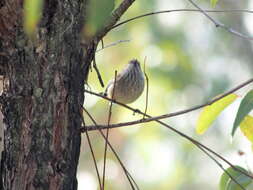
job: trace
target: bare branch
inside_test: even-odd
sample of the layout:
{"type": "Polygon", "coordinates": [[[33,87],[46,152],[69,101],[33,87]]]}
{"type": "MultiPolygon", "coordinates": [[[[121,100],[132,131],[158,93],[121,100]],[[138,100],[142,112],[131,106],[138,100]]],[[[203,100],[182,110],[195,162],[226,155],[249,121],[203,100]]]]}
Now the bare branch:
{"type": "Polygon", "coordinates": [[[114,42],[105,46],[103,45],[105,44],[102,44],[102,48],[97,50],[96,53],[97,53],[105,49],[110,47],[115,46],[121,43],[130,42],[130,40],[121,40],[114,42]]]}
{"type": "MultiPolygon", "coordinates": [[[[94,152],[92,146],[90,138],[87,129],[85,132],[87,140],[92,156],[96,172],[99,184],[99,186],[100,190],[103,190],[102,184],[101,182],[100,175],[98,170],[97,163],[94,152]]],[[[85,126],[85,123],[81,112],[80,115],[80,116],[82,120],[83,125],[85,126]]]]}
{"type": "Polygon", "coordinates": [[[253,40],[253,37],[251,37],[247,35],[241,33],[227,26],[222,23],[217,21],[212,17],[204,10],[201,8],[195,3],[191,0],[188,0],[193,6],[200,10],[200,12],[201,12],[211,21],[212,21],[217,28],[219,27],[225,30],[230,33],[232,33],[232,34],[240,37],[247,40],[253,40]]]}
{"type": "Polygon", "coordinates": [[[238,179],[234,179],[236,178],[230,174],[223,166],[223,165],[216,160],[211,154],[201,147],[197,145],[207,156],[208,154],[208,157],[212,159],[224,172],[225,173],[231,178],[231,180],[235,182],[242,190],[247,190],[236,180],[238,179]]]}
{"type": "Polygon", "coordinates": [[[97,76],[101,86],[104,87],[104,85],[102,77],[98,68],[96,64],[95,53],[94,54],[93,63],[93,67],[95,70],[97,74],[97,76]]]}
{"type": "MultiPolygon", "coordinates": [[[[104,190],[105,184],[105,177],[106,165],[107,149],[107,144],[108,146],[107,142],[109,141],[109,128],[107,128],[106,131],[106,139],[105,144],[104,155],[103,170],[103,176],[102,180],[103,188],[104,190]]],[[[109,127],[110,123],[112,114],[112,107],[113,103],[111,100],[110,103],[108,118],[107,124],[109,127]]],[[[116,85],[117,71],[115,71],[115,75],[114,80],[115,82],[112,93],[112,99],[114,99],[115,87],[116,85]]]]}
{"type": "Polygon", "coordinates": [[[149,88],[149,80],[148,76],[146,72],[146,56],[144,59],[144,67],[143,71],[144,69],[144,74],[146,81],[146,96],[145,105],[145,109],[144,113],[146,114],[143,115],[143,119],[145,119],[145,115],[147,114],[148,102],[149,88]]]}
{"type": "MultiPolygon", "coordinates": [[[[138,19],[145,17],[154,15],[159,14],[171,13],[176,12],[201,12],[201,10],[197,9],[170,9],[172,10],[167,10],[161,11],[151,12],[140,15],[134,17],[123,21],[119,23],[114,25],[112,28],[113,29],[127,23],[132,21],[138,19]]],[[[253,13],[253,11],[249,10],[233,9],[229,10],[204,10],[205,12],[212,13],[253,13]]]]}
{"type": "MultiPolygon", "coordinates": [[[[206,153],[207,152],[203,150],[206,150],[214,155],[226,163],[232,168],[236,171],[240,172],[245,175],[253,179],[253,175],[252,177],[251,175],[236,167],[231,163],[223,157],[208,147],[189,136],[183,133],[167,124],[159,120],[155,120],[155,121],[174,132],[175,133],[188,140],[197,146],[202,152],[206,153]]],[[[115,103],[121,106],[138,113],[144,115],[144,113],[137,109],[135,109],[125,104],[112,100],[109,98],[93,92],[88,91],[84,91],[86,92],[103,98],[109,101],[113,101],[113,103],[115,103]]],[[[225,93],[223,97],[234,92],[235,91],[252,82],[253,82],[253,79],[251,79],[249,80],[235,88],[226,93],[225,93]]],[[[82,127],[81,132],[85,130],[85,128],[83,128],[82,127]]],[[[151,116],[147,114],[145,115],[150,118],[151,116]]],[[[205,154],[208,156],[209,158],[209,154],[205,154]]],[[[222,96],[218,97],[221,98],[222,98],[222,96]]],[[[206,104],[209,105],[210,105],[210,103],[206,104]]],[[[99,127],[98,130],[101,130],[99,127]]],[[[98,126],[97,124],[94,125],[98,126]]],[[[219,165],[218,165],[219,167],[221,166],[219,165]]],[[[217,99],[216,101],[218,101],[217,99]]]]}
{"type": "MultiPolygon", "coordinates": [[[[243,189],[245,188],[235,179],[234,178],[229,172],[224,169],[223,165],[216,160],[212,155],[207,152],[204,148],[197,144],[194,144],[201,150],[217,164],[231,179],[243,189]]],[[[115,151],[111,146],[111,145],[104,135],[100,129],[99,130],[100,132],[112,150],[114,154],[119,161],[124,170],[128,177],[128,174],[131,179],[132,179],[135,184],[137,188],[137,190],[139,190],[139,188],[135,181],[134,180],[128,172],[121,161],[118,157],[117,153],[115,151]]],[[[89,112],[82,106],[82,108],[90,118],[96,126],[96,122],[89,112]]],[[[130,182],[132,189],[134,189],[133,184],[132,186],[131,180],[130,182]]]]}
{"type": "MultiPolygon", "coordinates": [[[[131,175],[125,167],[118,155],[114,148],[113,148],[111,144],[103,133],[102,130],[99,129],[99,131],[101,135],[104,139],[106,143],[107,143],[111,150],[114,154],[116,158],[120,164],[131,186],[132,190],[135,190],[135,188],[133,184],[132,185],[132,180],[135,185],[137,189],[138,190],[139,190],[139,188],[137,184],[131,175]]],[[[89,117],[94,124],[95,125],[96,125],[96,121],[95,120],[87,110],[81,105],[81,107],[83,110],[89,117]]]]}
{"type": "MultiPolygon", "coordinates": [[[[241,84],[227,92],[223,94],[204,104],[198,105],[188,109],[172,113],[161,115],[159,116],[146,118],[133,121],[129,122],[120,123],[108,125],[103,125],[87,126],[86,125],[85,130],[91,130],[104,129],[109,127],[110,128],[114,128],[126,126],[135,125],[137,124],[149,122],[176,116],[191,112],[212,104],[223,98],[228,95],[236,91],[253,82],[253,78],[241,84]]],[[[92,94],[97,95],[97,94],[93,92],[85,91],[92,94]]],[[[105,98],[101,95],[99,95],[99,96],[105,98]]]]}

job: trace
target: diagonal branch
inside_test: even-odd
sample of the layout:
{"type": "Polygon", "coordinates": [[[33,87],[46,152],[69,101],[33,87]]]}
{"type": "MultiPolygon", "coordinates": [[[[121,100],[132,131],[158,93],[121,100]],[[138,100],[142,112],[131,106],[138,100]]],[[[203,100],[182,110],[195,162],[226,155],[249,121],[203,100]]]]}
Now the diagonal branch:
{"type": "MultiPolygon", "coordinates": [[[[102,130],[99,129],[99,131],[101,135],[104,139],[108,145],[121,166],[124,171],[125,174],[131,186],[131,189],[134,190],[136,186],[137,190],[139,190],[139,188],[137,184],[131,175],[122,162],[119,156],[118,155],[118,154],[112,146],[111,144],[103,133],[102,130]],[[135,184],[135,187],[134,186],[135,184]]],[[[95,120],[87,110],[81,105],[82,110],[86,113],[93,123],[96,125],[96,121],[95,120]]]]}
{"type": "Polygon", "coordinates": [[[97,41],[98,41],[104,37],[112,28],[118,21],[120,18],[127,10],[132,4],[135,0],[123,0],[121,4],[114,10],[111,17],[108,22],[96,35],[97,41]]]}
{"type": "Polygon", "coordinates": [[[247,40],[253,40],[253,37],[248,36],[237,31],[229,27],[218,21],[217,21],[212,17],[204,10],[197,5],[196,3],[191,0],[188,0],[191,4],[203,13],[217,28],[219,27],[225,30],[230,33],[232,33],[232,34],[240,37],[247,40]]]}
{"type": "MultiPolygon", "coordinates": [[[[209,157],[209,154],[206,154],[206,150],[207,151],[211,153],[226,163],[232,168],[236,171],[240,172],[245,175],[253,179],[253,177],[252,175],[247,173],[242,170],[241,170],[236,167],[230,162],[220,155],[205,145],[199,142],[191,137],[176,129],[172,127],[164,122],[159,120],[154,120],[158,123],[172,131],[177,134],[195,144],[197,148],[198,148],[209,157]]],[[[87,91],[86,92],[103,98],[109,101],[113,101],[113,103],[115,103],[121,106],[138,113],[143,115],[146,113],[144,113],[139,110],[133,108],[125,104],[112,100],[111,99],[96,93],[95,93],[87,91]]],[[[84,128],[80,128],[81,132],[82,132],[86,129],[84,128]]],[[[150,118],[151,116],[147,114],[145,115],[150,118]]],[[[218,166],[222,168],[219,163],[219,165],[218,166]]],[[[98,128],[99,131],[102,129],[98,128]]],[[[250,82],[253,82],[253,78],[252,81],[250,82]]],[[[96,123],[95,126],[97,125],[96,123]]]]}
{"type": "MultiPolygon", "coordinates": [[[[212,104],[223,98],[228,95],[236,91],[253,82],[253,78],[252,78],[225,93],[206,103],[201,105],[198,105],[194,107],[176,112],[162,115],[154,117],[145,118],[129,122],[120,123],[108,125],[102,125],[86,126],[81,130],[97,130],[99,127],[99,129],[114,128],[120,127],[133,125],[143,123],[154,121],[171,117],[173,117],[194,111],[204,107],[212,104]]],[[[87,92],[96,95],[100,95],[98,96],[105,98],[101,95],[97,94],[93,92],[85,91],[87,92]]],[[[106,99],[108,98],[106,97],[105,97],[106,99]]],[[[138,113],[138,110],[137,111],[138,113]]]]}
{"type": "MultiPolygon", "coordinates": [[[[86,136],[87,140],[90,150],[92,157],[94,163],[95,169],[97,176],[99,184],[99,186],[100,190],[103,190],[102,184],[101,182],[100,175],[98,170],[97,163],[93,148],[91,142],[90,137],[88,133],[88,131],[85,131],[86,136]]],[[[84,119],[82,115],[82,113],[80,113],[80,116],[82,120],[83,125],[85,125],[84,119]]]]}
{"type": "Polygon", "coordinates": [[[119,40],[117,41],[112,43],[104,46],[102,43],[102,48],[101,48],[97,50],[96,49],[96,53],[97,53],[105,49],[110,47],[115,46],[121,43],[130,42],[130,40],[119,40]]]}
{"type": "Polygon", "coordinates": [[[243,185],[239,183],[240,182],[236,180],[239,180],[234,177],[236,176],[234,176],[224,168],[222,164],[217,161],[214,157],[215,156],[213,156],[206,150],[202,147],[198,145],[197,145],[205,154],[219,166],[224,172],[225,173],[230,177],[232,181],[236,183],[242,190],[246,190],[243,186],[243,185]]]}
{"type": "MultiPolygon", "coordinates": [[[[201,10],[197,9],[169,9],[171,10],[166,10],[151,12],[136,16],[125,20],[114,25],[111,29],[113,29],[127,23],[132,21],[138,19],[149,16],[160,14],[165,14],[177,12],[202,12],[201,10]]],[[[232,9],[228,10],[203,10],[204,12],[209,13],[253,13],[253,11],[249,10],[239,9],[232,9]]]]}
{"type": "MultiPolygon", "coordinates": [[[[107,151],[107,147],[108,143],[107,142],[109,139],[109,128],[107,128],[106,131],[106,139],[105,143],[104,156],[103,171],[103,181],[102,179],[103,185],[103,190],[105,186],[105,179],[106,165],[107,151]]],[[[109,111],[107,124],[109,127],[110,123],[112,114],[112,109],[113,103],[112,101],[110,102],[109,111]]],[[[116,86],[117,71],[115,71],[115,75],[114,79],[115,83],[114,85],[116,86]]],[[[112,99],[114,99],[115,88],[113,86],[112,99]]]]}
{"type": "MultiPolygon", "coordinates": [[[[242,190],[246,189],[231,175],[228,171],[226,171],[222,164],[217,161],[211,154],[206,151],[209,149],[205,150],[205,148],[192,141],[197,147],[201,150],[211,159],[228,175],[231,179],[233,181],[240,186],[242,190]]],[[[119,161],[125,172],[128,178],[128,174],[131,179],[132,179],[135,184],[137,188],[137,190],[139,190],[139,188],[135,182],[131,177],[131,176],[124,166],[123,164],[118,157],[117,153],[115,151],[111,146],[111,145],[108,141],[105,136],[99,128],[101,134],[104,138],[105,140],[108,144],[114,153],[116,157],[119,161]]],[[[83,107],[82,108],[88,115],[95,125],[96,125],[96,121],[94,119],[87,110],[83,107]]],[[[131,181],[129,181],[131,185],[132,189],[134,189],[133,185],[132,187],[131,181]]],[[[144,115],[143,113],[144,117],[146,114],[144,115]]]]}

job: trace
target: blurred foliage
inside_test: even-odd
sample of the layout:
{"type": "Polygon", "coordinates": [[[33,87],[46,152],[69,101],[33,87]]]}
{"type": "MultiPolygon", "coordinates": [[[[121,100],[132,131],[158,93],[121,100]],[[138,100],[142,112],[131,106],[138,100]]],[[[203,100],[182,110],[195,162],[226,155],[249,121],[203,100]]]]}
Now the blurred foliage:
{"type": "Polygon", "coordinates": [[[215,7],[218,1],[219,0],[210,0],[210,2],[213,8],[214,7],[215,7]]]}
{"type": "MultiPolygon", "coordinates": [[[[133,21],[112,30],[104,39],[105,46],[120,40],[130,40],[130,42],[121,43],[98,52],[96,56],[96,62],[105,84],[114,76],[114,70],[120,71],[129,60],[136,58],[143,63],[145,56],[147,57],[146,68],[149,79],[149,95],[148,114],[155,116],[180,110],[201,104],[245,81],[252,77],[253,67],[252,43],[241,39],[217,28],[200,13],[181,12],[156,15],[133,21]]],[[[109,139],[127,168],[142,189],[149,190],[157,189],[162,190],[214,190],[219,188],[219,179],[223,172],[216,164],[189,142],[167,129],[154,122],[110,130],[109,139]]],[[[253,169],[253,156],[251,152],[251,143],[238,131],[235,136],[232,143],[230,133],[239,104],[236,100],[213,124],[211,128],[202,136],[195,135],[196,122],[201,110],[176,117],[162,120],[170,125],[200,141],[228,159],[234,164],[253,169]],[[245,156],[238,155],[238,150],[243,151],[245,156]]],[[[179,0],[169,1],[165,0],[139,0],[134,2],[121,21],[144,13],[161,10],[184,8],[193,8],[187,1],[179,0]]],[[[114,190],[118,189],[125,190],[131,189],[123,172],[123,171],[110,150],[108,154],[109,162],[106,172],[106,189],[114,190]]],[[[85,106],[99,124],[107,124],[109,105],[108,101],[86,94],[85,101],[85,106]]],[[[211,13],[214,18],[239,31],[250,33],[248,14],[236,13],[211,13]]],[[[82,149],[80,160],[79,172],[89,173],[94,179],[88,181],[97,184],[95,171],[85,136],[83,136],[82,149]]],[[[117,105],[113,105],[112,116],[112,123],[123,122],[143,118],[117,105]]],[[[102,169],[104,142],[98,132],[90,132],[93,146],[98,164],[102,169]]],[[[250,1],[220,0],[216,7],[218,9],[250,9],[250,1]]],[[[91,71],[88,82],[92,91],[103,92],[94,69],[91,71]]],[[[139,99],[130,105],[143,111],[145,107],[145,92],[139,99]]],[[[198,0],[194,1],[204,9],[211,8],[209,1],[198,0]]],[[[238,95],[244,95],[252,86],[239,90],[238,95]]],[[[87,115],[83,115],[88,126],[92,124],[87,115]]],[[[117,7],[121,0],[117,0],[114,7],[117,7]]],[[[98,49],[102,48],[100,43],[98,49]]],[[[83,189],[88,189],[86,185],[83,189]]]]}
{"type": "Polygon", "coordinates": [[[44,0],[25,0],[24,3],[24,16],[23,18],[24,30],[29,37],[32,38],[34,37],[36,31],[37,25],[39,22],[42,15],[43,5],[44,0]]]}
{"type": "Polygon", "coordinates": [[[88,6],[88,11],[87,20],[84,33],[85,33],[86,36],[93,36],[97,31],[101,29],[109,18],[110,18],[112,10],[114,9],[114,0],[90,0],[88,6]]]}

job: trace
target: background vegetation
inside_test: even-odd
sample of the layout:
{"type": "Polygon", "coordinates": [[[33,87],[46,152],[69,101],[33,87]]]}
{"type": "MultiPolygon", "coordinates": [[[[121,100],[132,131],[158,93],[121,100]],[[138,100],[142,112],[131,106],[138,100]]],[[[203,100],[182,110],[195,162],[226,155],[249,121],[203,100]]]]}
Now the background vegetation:
{"type": "MultiPolygon", "coordinates": [[[[216,27],[205,17],[201,13],[191,12],[177,12],[156,15],[139,19],[116,28],[105,37],[104,46],[122,40],[127,41],[97,52],[96,57],[97,64],[105,83],[114,76],[114,70],[120,71],[130,59],[136,58],[143,62],[146,56],[146,68],[149,79],[149,96],[148,113],[155,116],[180,110],[203,103],[248,79],[252,76],[253,68],[252,59],[252,41],[242,39],[216,27]]],[[[208,190],[218,189],[219,178],[223,172],[213,161],[201,152],[191,143],[165,128],[154,122],[138,125],[110,130],[110,141],[114,146],[128,169],[142,189],[149,190],[157,189],[162,190],[199,190],[203,189],[208,190]]],[[[195,131],[196,123],[200,110],[176,117],[163,120],[167,123],[200,141],[222,155],[234,164],[242,166],[249,169],[253,169],[253,159],[251,145],[238,130],[232,141],[230,134],[239,102],[237,101],[227,108],[209,130],[202,136],[197,135],[195,131]],[[243,156],[237,152],[243,152],[243,156]]],[[[122,20],[145,13],[162,10],[189,8],[194,8],[188,1],[179,0],[175,1],[159,0],[138,0],[130,8],[124,16],[122,20]]],[[[93,190],[98,188],[97,178],[85,136],[83,136],[78,177],[79,177],[79,189],[93,190]]],[[[239,31],[253,35],[252,15],[244,13],[209,13],[215,18],[239,31]]],[[[110,150],[108,154],[106,177],[106,189],[129,189],[130,187],[119,165],[110,150]]],[[[100,124],[107,124],[109,103],[94,96],[86,95],[85,105],[100,124]]],[[[141,116],[114,104],[112,116],[112,123],[139,119],[141,116]]],[[[248,9],[253,8],[253,3],[249,0],[242,1],[230,0],[221,0],[214,9],[248,9]]],[[[90,132],[99,167],[102,171],[104,142],[98,132],[90,132]]],[[[92,91],[99,92],[105,91],[100,85],[94,70],[89,75],[89,86],[92,91]]],[[[145,92],[136,102],[130,105],[145,110],[145,92]]],[[[202,8],[211,9],[210,2],[206,1],[196,1],[202,8]]],[[[253,86],[251,85],[240,90],[237,94],[242,95],[253,86]]]]}

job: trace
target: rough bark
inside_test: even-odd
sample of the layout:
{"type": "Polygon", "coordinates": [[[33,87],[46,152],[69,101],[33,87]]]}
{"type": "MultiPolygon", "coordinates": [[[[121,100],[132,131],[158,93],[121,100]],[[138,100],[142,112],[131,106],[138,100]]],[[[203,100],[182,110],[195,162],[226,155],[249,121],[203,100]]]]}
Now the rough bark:
{"type": "Polygon", "coordinates": [[[2,155],[1,168],[2,190],[77,190],[77,185],[76,175],[80,149],[80,145],[81,137],[79,129],[81,127],[80,110],[80,105],[82,105],[84,98],[83,92],[85,80],[87,78],[89,66],[92,60],[95,48],[94,43],[85,44],[81,47],[80,35],[84,20],[85,10],[85,1],[77,0],[65,0],[61,1],[55,0],[46,0],[42,19],[38,29],[38,34],[34,41],[29,40],[22,30],[22,1],[18,0],[6,0],[2,2],[0,9],[0,36],[1,42],[0,47],[1,51],[1,65],[3,65],[4,72],[9,80],[9,87],[1,97],[2,109],[4,116],[5,129],[4,148],[2,155]]]}
{"type": "Polygon", "coordinates": [[[0,98],[1,107],[4,118],[4,150],[2,154],[0,176],[0,190],[77,190],[76,174],[80,150],[81,135],[79,130],[81,126],[80,108],[84,100],[84,85],[88,77],[89,66],[94,56],[97,44],[107,33],[135,0],[123,0],[119,6],[112,12],[111,16],[102,28],[93,36],[81,38],[82,30],[85,25],[86,18],[87,0],[44,0],[43,15],[39,25],[36,37],[31,42],[24,33],[22,23],[23,0],[0,0],[0,75],[4,75],[9,80],[7,88],[0,98]]]}

